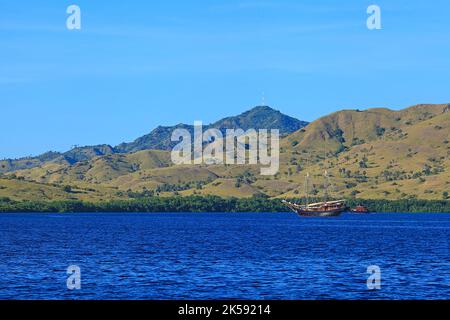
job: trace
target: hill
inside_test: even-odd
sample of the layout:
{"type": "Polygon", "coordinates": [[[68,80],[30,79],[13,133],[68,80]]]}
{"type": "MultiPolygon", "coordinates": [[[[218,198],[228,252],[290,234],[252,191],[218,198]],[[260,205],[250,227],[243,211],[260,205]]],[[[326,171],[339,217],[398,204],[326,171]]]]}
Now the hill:
{"type": "MultiPolygon", "coordinates": [[[[336,196],[353,196],[376,199],[386,198],[391,199],[415,198],[426,199],[443,199],[443,193],[449,189],[449,167],[450,114],[448,105],[420,105],[398,111],[383,109],[370,109],[366,111],[343,110],[322,118],[312,123],[307,127],[288,136],[282,143],[283,172],[299,172],[291,175],[289,179],[301,184],[306,171],[310,172],[318,185],[323,182],[321,175],[324,170],[328,170],[333,180],[336,196]],[[304,163],[300,170],[293,163],[304,163]]],[[[296,190],[285,193],[281,196],[295,195],[296,190]]]]}
{"type": "MultiPolygon", "coordinates": [[[[115,154],[132,153],[144,150],[171,150],[176,144],[176,142],[171,142],[171,135],[174,130],[179,128],[186,129],[193,134],[194,129],[193,125],[181,124],[173,126],[159,126],[153,130],[148,134],[138,138],[132,142],[120,144],[114,147],[104,144],[104,145],[76,147],[64,153],[54,152],[48,152],[35,157],[28,157],[17,159],[8,159],[0,161],[0,173],[12,172],[18,170],[30,169],[50,163],[67,164],[73,165],[79,162],[90,160],[95,157],[115,154]]],[[[250,128],[259,129],[280,129],[280,134],[285,135],[291,133],[307,125],[307,122],[298,120],[283,114],[282,113],[267,106],[258,106],[250,110],[239,115],[222,119],[212,124],[204,126],[204,129],[214,128],[222,130],[240,128],[246,130],[250,128]]]]}
{"type": "MultiPolygon", "coordinates": [[[[170,152],[163,150],[144,150],[131,153],[98,155],[72,163],[65,158],[62,162],[53,160],[38,167],[15,171],[7,175],[10,182],[20,179],[21,183],[37,183],[41,186],[58,187],[69,185],[84,190],[96,190],[92,195],[93,202],[105,198],[125,198],[153,194],[162,196],[183,195],[211,195],[245,197],[303,197],[305,175],[309,173],[312,179],[310,195],[321,196],[324,170],[328,171],[332,188],[332,197],[348,197],[363,199],[426,199],[443,200],[450,189],[450,118],[449,105],[419,105],[397,111],[382,108],[363,110],[342,110],[323,117],[282,138],[280,142],[280,172],[274,176],[259,176],[259,167],[247,165],[195,165],[173,166],[170,160],[170,152]]],[[[227,124],[243,126],[256,119],[261,110],[250,111],[237,118],[232,117],[211,125],[223,129],[227,124]]],[[[266,126],[270,127],[270,122],[261,122],[266,126]]],[[[57,197],[65,197],[59,192],[57,197]]]]}
{"type": "MultiPolygon", "coordinates": [[[[248,111],[236,116],[225,118],[211,124],[203,126],[205,130],[213,128],[221,130],[224,134],[226,129],[235,129],[239,128],[245,130],[252,128],[257,130],[260,129],[280,129],[280,134],[285,135],[291,133],[307,125],[307,122],[298,120],[283,114],[282,113],[267,106],[257,106],[248,111]]],[[[187,129],[193,136],[194,125],[179,124],[175,126],[159,126],[147,135],[141,137],[130,143],[124,143],[119,145],[114,149],[120,152],[134,152],[147,149],[170,150],[176,145],[176,142],[171,142],[171,134],[176,129],[187,129]]]]}

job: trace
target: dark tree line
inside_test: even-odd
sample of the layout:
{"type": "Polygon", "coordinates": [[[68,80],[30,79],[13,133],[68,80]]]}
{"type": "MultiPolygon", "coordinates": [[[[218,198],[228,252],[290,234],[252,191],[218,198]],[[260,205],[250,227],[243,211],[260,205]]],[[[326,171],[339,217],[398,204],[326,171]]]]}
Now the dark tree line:
{"type": "MultiPolygon", "coordinates": [[[[281,202],[279,199],[269,199],[262,197],[256,197],[240,199],[236,198],[223,198],[216,196],[193,196],[183,197],[179,196],[169,197],[163,197],[151,196],[151,197],[128,200],[117,200],[95,203],[69,200],[67,201],[16,201],[6,198],[0,198],[0,212],[93,212],[285,212],[290,211],[281,202]]],[[[410,199],[390,201],[391,200],[370,200],[348,199],[347,204],[351,207],[361,204],[367,206],[371,211],[378,212],[445,212],[450,213],[450,200],[422,200],[410,199]]],[[[290,200],[302,203],[302,199],[292,199],[290,200]]]]}

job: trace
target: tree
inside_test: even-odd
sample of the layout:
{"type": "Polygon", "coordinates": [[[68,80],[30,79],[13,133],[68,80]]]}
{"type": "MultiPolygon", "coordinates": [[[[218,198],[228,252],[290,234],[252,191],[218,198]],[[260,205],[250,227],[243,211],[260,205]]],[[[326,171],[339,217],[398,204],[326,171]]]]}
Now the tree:
{"type": "Polygon", "coordinates": [[[423,168],[422,172],[426,175],[431,175],[431,167],[427,164],[426,163],[423,167],[423,168]]]}

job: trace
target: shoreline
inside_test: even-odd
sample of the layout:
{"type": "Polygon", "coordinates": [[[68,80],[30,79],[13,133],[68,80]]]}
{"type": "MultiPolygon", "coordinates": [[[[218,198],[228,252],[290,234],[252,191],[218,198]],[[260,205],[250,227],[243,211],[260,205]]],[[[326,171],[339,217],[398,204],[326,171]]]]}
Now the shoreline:
{"type": "MultiPolygon", "coordinates": [[[[235,213],[286,213],[291,211],[278,199],[273,199],[257,197],[249,198],[223,198],[216,196],[194,196],[178,197],[150,197],[128,200],[112,200],[100,202],[87,202],[70,200],[54,201],[17,201],[9,199],[0,199],[0,213],[113,213],[117,212],[126,213],[212,213],[220,212],[235,213]]],[[[450,200],[420,200],[416,199],[398,200],[346,199],[347,206],[351,208],[360,204],[368,207],[371,212],[382,213],[450,213],[450,200]]],[[[287,199],[294,202],[302,203],[303,199],[287,199]]]]}
{"type": "MultiPolygon", "coordinates": [[[[154,215],[190,215],[203,214],[207,215],[222,214],[235,215],[256,214],[261,215],[272,214],[289,215],[287,214],[297,215],[296,213],[287,211],[285,212],[191,212],[187,211],[171,212],[112,212],[108,211],[86,212],[55,212],[37,211],[21,212],[17,211],[15,212],[0,212],[0,217],[3,215],[22,215],[26,214],[29,215],[65,215],[69,214],[76,215],[80,215],[84,214],[88,215],[92,214],[105,215],[145,215],[143,214],[154,215]]],[[[308,219],[317,218],[338,218],[345,215],[358,216],[390,215],[394,214],[405,215],[449,215],[450,212],[378,212],[364,213],[360,214],[348,211],[341,213],[341,215],[333,217],[298,217],[308,219]]]]}

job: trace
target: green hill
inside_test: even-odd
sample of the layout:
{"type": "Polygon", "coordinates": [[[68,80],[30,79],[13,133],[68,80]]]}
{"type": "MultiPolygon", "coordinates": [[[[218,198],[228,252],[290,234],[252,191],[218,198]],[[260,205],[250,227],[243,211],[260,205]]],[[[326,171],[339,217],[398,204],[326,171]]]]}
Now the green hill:
{"type": "MultiPolygon", "coordinates": [[[[144,150],[170,150],[178,143],[170,141],[173,130],[180,128],[188,130],[193,135],[194,125],[179,124],[174,126],[160,126],[154,129],[148,134],[138,138],[134,141],[129,143],[122,143],[115,147],[109,145],[85,146],[81,147],[77,146],[70,150],[64,153],[54,152],[48,152],[35,157],[27,157],[19,159],[6,159],[0,161],[0,173],[12,172],[18,170],[28,169],[43,166],[49,163],[69,164],[72,165],[80,162],[87,161],[99,156],[103,156],[115,154],[132,153],[144,150]]],[[[204,126],[204,129],[215,128],[222,130],[234,128],[240,128],[246,130],[250,128],[259,129],[279,129],[281,134],[284,135],[291,133],[305,126],[307,122],[298,120],[283,114],[278,111],[266,106],[259,106],[237,116],[229,117],[218,121],[212,124],[204,126]]]]}
{"type": "MultiPolygon", "coordinates": [[[[108,153],[110,148],[102,149],[99,155],[93,150],[85,152],[88,156],[75,162],[50,154],[49,160],[33,168],[28,168],[8,173],[7,178],[0,180],[0,196],[26,197],[39,199],[40,191],[21,192],[14,195],[14,188],[33,190],[51,188],[44,193],[59,199],[66,197],[82,197],[96,202],[104,199],[133,197],[150,193],[162,196],[181,195],[211,195],[245,197],[302,197],[304,190],[304,178],[307,173],[311,174],[312,181],[310,193],[320,197],[324,181],[323,172],[328,171],[332,188],[331,192],[333,197],[351,197],[365,199],[443,199],[450,188],[450,118],[449,105],[419,105],[397,111],[387,109],[343,110],[323,117],[283,137],[280,143],[280,172],[274,176],[260,176],[258,166],[242,165],[193,165],[173,166],[170,157],[170,152],[162,150],[146,150],[130,153],[108,153]],[[78,194],[63,192],[66,185],[72,186],[74,190],[84,190],[88,193],[78,194]],[[4,182],[8,182],[7,188],[1,189],[4,182]]],[[[221,130],[227,126],[243,126],[257,120],[270,129],[270,123],[286,120],[285,126],[290,129],[288,120],[275,112],[270,112],[275,118],[258,118],[267,108],[263,107],[246,113],[237,118],[227,118],[216,124],[221,130]]]]}
{"type": "MultiPolygon", "coordinates": [[[[250,110],[239,115],[222,119],[214,123],[208,125],[204,124],[204,130],[213,128],[221,130],[224,134],[226,129],[234,129],[239,128],[245,130],[252,128],[257,130],[260,129],[280,129],[280,134],[285,135],[291,133],[307,125],[307,122],[298,120],[283,114],[282,113],[267,106],[258,106],[250,110]]],[[[194,125],[179,124],[175,126],[158,127],[149,134],[141,137],[130,143],[124,143],[114,148],[119,152],[134,152],[147,149],[170,150],[178,143],[171,141],[171,134],[176,129],[187,129],[193,136],[194,125]]]]}

